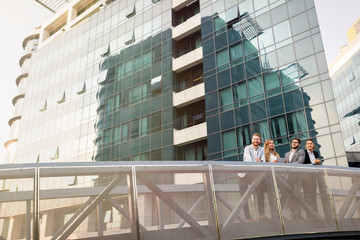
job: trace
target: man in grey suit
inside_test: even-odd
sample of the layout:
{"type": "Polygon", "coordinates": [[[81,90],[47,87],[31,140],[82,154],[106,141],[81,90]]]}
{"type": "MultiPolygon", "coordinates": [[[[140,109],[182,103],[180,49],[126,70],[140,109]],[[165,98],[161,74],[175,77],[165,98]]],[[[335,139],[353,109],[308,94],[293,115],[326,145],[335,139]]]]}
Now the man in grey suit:
{"type": "MultiPolygon", "coordinates": [[[[305,154],[304,150],[299,148],[302,141],[298,138],[293,138],[291,144],[291,151],[286,153],[285,154],[284,158],[286,163],[290,163],[303,164],[303,163],[305,159],[305,154]]],[[[299,206],[298,207],[298,202],[299,200],[291,194],[289,197],[289,206],[291,213],[292,220],[293,219],[297,219],[301,218],[301,210],[299,206]]],[[[293,190],[296,195],[300,196],[301,192],[301,180],[298,175],[295,173],[290,176],[289,177],[287,181],[290,186],[291,186],[293,190]]]]}
{"type": "Polygon", "coordinates": [[[300,139],[298,138],[294,138],[292,139],[291,148],[292,148],[290,152],[285,153],[285,157],[284,155],[285,161],[287,163],[292,163],[303,164],[303,163],[305,159],[305,154],[304,150],[299,148],[301,143],[300,139]]]}

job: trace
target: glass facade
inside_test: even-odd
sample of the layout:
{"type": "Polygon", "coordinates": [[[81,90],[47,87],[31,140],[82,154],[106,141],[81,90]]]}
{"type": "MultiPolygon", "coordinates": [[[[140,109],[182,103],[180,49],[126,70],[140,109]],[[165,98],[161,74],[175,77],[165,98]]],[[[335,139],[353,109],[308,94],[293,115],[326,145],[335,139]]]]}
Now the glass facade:
{"type": "MultiPolygon", "coordinates": [[[[243,216],[238,214],[247,202],[252,206],[251,214],[257,217],[256,191],[263,189],[261,181],[269,183],[266,213],[275,220],[266,224],[270,234],[283,234],[284,228],[291,233],[299,233],[297,222],[283,224],[279,210],[290,216],[286,203],[277,193],[286,193],[292,189],[282,177],[289,172],[297,173],[292,167],[280,165],[275,169],[270,165],[260,168],[248,165],[248,173],[259,176],[258,180],[239,180],[239,176],[246,170],[242,164],[225,162],[230,161],[242,162],[244,146],[250,145],[252,133],[259,132],[264,140],[272,138],[281,157],[290,149],[290,138],[313,139],[324,163],[328,165],[347,165],[338,118],[313,1],[309,0],[236,0],[231,1],[197,0],[135,0],[101,1],[81,0],[52,18],[33,36],[27,38],[21,63],[22,73],[16,80],[20,91],[13,100],[15,112],[9,123],[13,131],[7,144],[13,151],[8,162],[13,163],[17,176],[10,176],[6,165],[0,183],[0,187],[6,194],[2,195],[0,223],[1,229],[13,228],[0,236],[30,239],[31,217],[40,230],[33,228],[33,233],[45,237],[79,234],[84,238],[124,233],[125,239],[156,239],[159,232],[165,240],[174,235],[191,239],[212,237],[225,239],[239,237],[234,233],[240,224],[249,238],[258,236],[258,225],[247,229],[243,216]],[[183,161],[223,161],[225,167],[207,162],[179,168],[166,162],[136,163],[136,161],[183,161]],[[241,182],[252,186],[247,196],[243,196],[239,188],[241,182]],[[178,188],[185,191],[185,195],[176,193],[178,188]],[[91,194],[75,190],[84,188],[91,194]],[[213,206],[218,198],[219,209],[213,206]],[[61,167],[60,173],[52,168],[61,167]],[[24,191],[24,195],[18,195],[18,191],[24,191]]],[[[328,207],[336,202],[328,199],[329,182],[320,180],[329,177],[326,167],[311,170],[318,177],[319,197],[327,209],[314,216],[321,221],[322,231],[333,231],[336,226],[347,226],[345,216],[348,209],[350,218],[357,218],[358,204],[335,213],[343,219],[330,218],[328,207]]],[[[358,185],[352,183],[346,172],[339,175],[335,171],[333,180],[337,205],[347,194],[351,197],[358,185]]],[[[304,217],[309,207],[299,195],[304,217]]],[[[305,170],[300,175],[305,181],[308,175],[305,170]]]]}
{"type": "Polygon", "coordinates": [[[67,14],[75,17],[73,21],[66,20],[66,26],[55,32],[52,26],[44,26],[39,38],[31,38],[30,45],[39,45],[39,49],[29,58],[23,56],[23,68],[27,68],[25,92],[22,103],[21,121],[15,154],[9,162],[22,163],[47,162],[169,160],[209,160],[242,161],[243,146],[250,144],[251,134],[260,132],[264,141],[273,138],[281,157],[288,150],[291,137],[313,138],[324,162],[331,165],[346,165],[345,153],[341,143],[341,134],[313,1],[251,1],[184,1],[177,4],[169,0],[157,1],[141,0],[136,1],[114,1],[101,8],[99,1],[84,1],[77,3],[69,11],[77,10],[76,14],[64,13],[56,23],[63,21],[67,14]],[[175,103],[176,96],[182,96],[182,103],[175,103]]]}
{"type": "Polygon", "coordinates": [[[208,126],[208,160],[219,160],[242,161],[243,148],[250,143],[252,134],[258,132],[262,135],[263,141],[270,138],[274,140],[281,157],[289,150],[289,142],[292,137],[297,137],[304,140],[312,138],[325,161],[330,164],[337,164],[335,158],[344,158],[344,152],[343,147],[337,154],[333,150],[337,144],[337,137],[340,133],[337,117],[334,113],[335,109],[334,99],[331,88],[327,87],[330,83],[323,49],[319,42],[320,34],[314,6],[312,1],[251,1],[247,0],[229,3],[220,0],[210,4],[209,1],[201,1],[200,7],[202,16],[202,31],[206,113],[206,119],[208,126]]]}
{"type": "Polygon", "coordinates": [[[359,117],[360,111],[360,61],[360,50],[358,50],[334,73],[331,77],[334,94],[336,101],[336,105],[340,120],[340,124],[344,140],[345,150],[348,157],[349,165],[354,166],[360,166],[360,158],[359,160],[360,152],[360,121],[359,117]]]}

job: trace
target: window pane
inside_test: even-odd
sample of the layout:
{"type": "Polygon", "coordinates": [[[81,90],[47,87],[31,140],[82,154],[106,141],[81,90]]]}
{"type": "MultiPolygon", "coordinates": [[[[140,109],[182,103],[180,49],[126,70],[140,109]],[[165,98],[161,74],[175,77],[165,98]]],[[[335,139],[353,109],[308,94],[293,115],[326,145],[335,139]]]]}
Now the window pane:
{"type": "Polygon", "coordinates": [[[140,128],[140,132],[141,132],[140,136],[146,136],[148,134],[149,126],[149,117],[143,117],[142,119],[141,117],[140,128]]]}
{"type": "Polygon", "coordinates": [[[137,69],[141,67],[141,63],[142,59],[141,60],[141,55],[140,54],[136,56],[135,55],[133,62],[134,60],[133,66],[134,64],[134,69],[137,69]]]}
{"type": "Polygon", "coordinates": [[[239,7],[235,6],[231,8],[227,10],[226,10],[225,14],[225,18],[226,22],[228,22],[234,20],[238,18],[238,8],[239,7]]]}
{"type": "Polygon", "coordinates": [[[132,102],[134,102],[134,103],[139,101],[141,97],[141,85],[138,86],[133,88],[132,91],[132,102]]]}
{"type": "Polygon", "coordinates": [[[242,57],[243,57],[243,52],[242,43],[239,43],[230,47],[230,57],[231,61],[237,60],[238,59],[242,57]]]}
{"type": "Polygon", "coordinates": [[[217,65],[218,67],[223,65],[229,63],[229,58],[228,49],[224,49],[224,50],[218,52],[216,56],[217,58],[217,65]]]}
{"type": "Polygon", "coordinates": [[[241,64],[231,68],[232,82],[234,83],[242,80],[245,79],[245,75],[244,64],[241,64]]]}
{"type": "Polygon", "coordinates": [[[254,77],[256,78],[249,79],[248,82],[248,87],[249,95],[250,97],[255,96],[264,92],[264,90],[263,85],[261,77],[254,77]]]}
{"type": "Polygon", "coordinates": [[[266,91],[280,87],[280,83],[278,71],[273,71],[275,72],[271,72],[264,75],[264,79],[265,89],[266,91]]]}
{"type": "Polygon", "coordinates": [[[286,67],[281,69],[280,72],[281,79],[282,83],[283,86],[294,83],[299,81],[299,76],[298,69],[296,64],[292,64],[286,67]]]}
{"type": "Polygon", "coordinates": [[[223,140],[223,149],[226,150],[232,149],[236,147],[236,142],[235,131],[233,130],[227,132],[223,132],[222,136],[223,140]]]}
{"type": "Polygon", "coordinates": [[[161,112],[158,112],[151,114],[151,126],[152,130],[151,132],[153,133],[161,130],[161,112]]]}
{"type": "Polygon", "coordinates": [[[112,138],[111,133],[112,133],[112,129],[106,129],[104,132],[104,143],[106,143],[110,142],[112,138]]]}
{"type": "Polygon", "coordinates": [[[260,68],[259,58],[256,58],[246,62],[246,71],[247,77],[251,77],[257,75],[261,73],[260,68]]]}
{"type": "Polygon", "coordinates": [[[218,17],[215,17],[214,20],[214,26],[215,30],[214,28],[215,31],[222,28],[226,26],[225,22],[222,18],[218,17]]]}
{"type": "Polygon", "coordinates": [[[226,111],[227,110],[232,109],[233,98],[232,97],[231,89],[230,87],[222,90],[220,90],[220,106],[223,106],[222,111],[226,111]]]}
{"type": "Polygon", "coordinates": [[[185,149],[185,160],[195,160],[195,149],[192,147],[188,147],[190,148],[185,149]]]}
{"type": "Polygon", "coordinates": [[[305,117],[304,113],[305,112],[301,110],[287,115],[287,118],[289,130],[289,134],[293,134],[305,131],[307,130],[305,117]]]}
{"type": "Polygon", "coordinates": [[[121,128],[119,124],[118,126],[114,127],[113,132],[113,140],[117,140],[120,139],[121,129],[121,128]]]}
{"type": "Polygon", "coordinates": [[[274,26],[274,30],[275,40],[276,42],[280,42],[290,37],[291,37],[290,26],[289,22],[288,20],[274,26]]]}
{"type": "Polygon", "coordinates": [[[128,133],[129,129],[128,127],[128,123],[125,124],[124,125],[123,123],[121,132],[122,140],[123,141],[127,141],[128,139],[128,133]]]}
{"type": "Polygon", "coordinates": [[[245,146],[250,144],[251,135],[250,137],[250,129],[248,124],[247,126],[239,127],[237,130],[238,147],[245,146]]]}
{"type": "Polygon", "coordinates": [[[248,55],[252,53],[257,52],[257,50],[258,50],[256,46],[255,46],[249,41],[245,40],[244,43],[244,55],[248,55]]]}
{"type": "Polygon", "coordinates": [[[151,58],[151,52],[149,51],[145,52],[143,54],[143,68],[144,68],[148,67],[151,63],[152,59],[151,58]]]}
{"type": "Polygon", "coordinates": [[[250,105],[251,119],[253,121],[261,120],[262,119],[266,118],[266,114],[265,101],[260,101],[250,105]]]}
{"type": "Polygon", "coordinates": [[[285,118],[284,116],[282,116],[275,118],[271,119],[270,123],[271,133],[271,138],[273,139],[278,138],[283,136],[287,136],[287,132],[285,118]]]}
{"type": "Polygon", "coordinates": [[[233,92],[234,96],[234,102],[236,102],[242,99],[247,98],[247,92],[246,85],[246,81],[244,81],[235,85],[234,86],[233,92]]]}
{"type": "Polygon", "coordinates": [[[272,29],[273,28],[266,29],[263,33],[258,36],[259,44],[260,49],[268,47],[274,44],[272,29]]]}
{"type": "Polygon", "coordinates": [[[284,94],[285,107],[287,112],[289,112],[303,107],[302,97],[301,92],[300,90],[294,90],[296,91],[289,92],[284,94]]]}
{"type": "Polygon", "coordinates": [[[139,133],[139,119],[135,119],[137,120],[132,120],[131,125],[131,134],[132,138],[137,138],[139,133]]]}
{"type": "Polygon", "coordinates": [[[272,116],[278,115],[284,113],[284,107],[282,95],[279,95],[268,99],[268,107],[269,115],[272,116]]]}
{"type": "Polygon", "coordinates": [[[235,117],[236,125],[238,126],[246,124],[250,122],[249,105],[239,108],[236,108],[235,111],[235,117]]]}

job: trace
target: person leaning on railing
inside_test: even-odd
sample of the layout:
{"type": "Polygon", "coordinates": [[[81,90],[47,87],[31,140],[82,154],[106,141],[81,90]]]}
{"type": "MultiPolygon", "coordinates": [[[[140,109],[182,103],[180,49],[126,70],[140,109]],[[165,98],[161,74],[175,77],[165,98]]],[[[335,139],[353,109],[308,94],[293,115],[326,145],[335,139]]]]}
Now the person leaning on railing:
{"type": "MultiPolygon", "coordinates": [[[[316,198],[317,180],[316,173],[314,174],[308,173],[304,173],[302,182],[304,197],[305,200],[314,211],[314,212],[318,212],[317,202],[316,198]]],[[[319,159],[319,155],[317,151],[315,151],[315,145],[312,139],[308,139],[306,142],[305,148],[305,157],[304,164],[320,165],[321,164],[321,160],[319,159]]],[[[311,214],[310,210],[306,210],[307,218],[311,218],[311,214]]]]}
{"type": "MultiPolygon", "coordinates": [[[[305,155],[304,150],[299,148],[302,141],[298,138],[293,138],[291,144],[291,150],[285,154],[284,159],[285,157],[285,163],[296,164],[303,164],[305,157],[305,155]]],[[[300,175],[296,173],[292,173],[292,176],[288,175],[288,179],[287,182],[291,187],[293,190],[294,194],[300,196],[301,192],[301,183],[302,185],[301,177],[300,175]]],[[[301,210],[298,204],[297,198],[293,195],[291,195],[288,201],[292,219],[300,219],[301,217],[301,210]]]]}
{"type": "Polygon", "coordinates": [[[277,163],[279,158],[280,158],[279,154],[276,152],[275,148],[274,141],[270,139],[267,139],[264,144],[264,148],[265,162],[277,163]]]}

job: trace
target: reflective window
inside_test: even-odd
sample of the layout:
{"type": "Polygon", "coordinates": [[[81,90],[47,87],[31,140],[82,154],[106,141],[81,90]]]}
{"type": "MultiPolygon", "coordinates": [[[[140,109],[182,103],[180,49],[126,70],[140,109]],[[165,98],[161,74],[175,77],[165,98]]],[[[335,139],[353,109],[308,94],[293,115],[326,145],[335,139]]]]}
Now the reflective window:
{"type": "Polygon", "coordinates": [[[264,75],[264,79],[265,89],[267,91],[280,87],[280,84],[279,75],[278,71],[275,71],[267,73],[264,75]]]}
{"type": "Polygon", "coordinates": [[[242,81],[242,82],[235,85],[234,85],[233,89],[234,101],[235,103],[243,99],[248,97],[247,90],[246,81],[242,81]]]}
{"type": "Polygon", "coordinates": [[[243,51],[242,42],[239,43],[234,45],[230,47],[229,52],[230,50],[230,60],[233,61],[237,60],[243,57],[243,51]]]}
{"type": "Polygon", "coordinates": [[[255,121],[264,119],[265,117],[266,119],[266,112],[265,101],[260,101],[255,103],[254,103],[250,105],[251,119],[251,121],[255,121]]]}
{"type": "Polygon", "coordinates": [[[261,73],[260,65],[259,60],[259,58],[257,58],[250,60],[245,63],[246,69],[246,74],[248,78],[259,74],[261,73]]]}
{"type": "Polygon", "coordinates": [[[235,130],[230,130],[232,131],[223,132],[222,135],[223,149],[225,152],[224,151],[224,156],[230,156],[236,154],[236,139],[235,130]],[[225,151],[229,150],[231,149],[235,149],[235,151],[231,151],[227,152],[225,151]]]}
{"type": "Polygon", "coordinates": [[[214,30],[217,34],[222,32],[225,31],[226,24],[224,20],[219,16],[217,17],[215,17],[214,20],[214,30]]]}
{"type": "Polygon", "coordinates": [[[251,144],[251,140],[250,129],[249,125],[245,126],[244,126],[237,128],[237,135],[238,145],[239,147],[244,146],[251,144]]]}
{"type": "Polygon", "coordinates": [[[288,20],[286,21],[285,21],[276,25],[273,27],[274,31],[275,39],[276,42],[280,42],[291,37],[290,25],[288,20]]]}
{"type": "Polygon", "coordinates": [[[302,111],[297,111],[293,113],[289,114],[287,114],[287,118],[289,131],[289,134],[295,134],[301,132],[303,132],[307,130],[305,117],[304,112],[304,111],[300,110],[302,111]]]}
{"type": "Polygon", "coordinates": [[[270,116],[275,116],[284,113],[284,105],[282,95],[279,95],[274,97],[268,98],[267,102],[268,106],[268,111],[270,116]]]}
{"type": "Polygon", "coordinates": [[[296,91],[289,92],[284,94],[284,96],[285,108],[287,112],[293,111],[303,107],[303,101],[302,97],[301,92],[300,90],[294,90],[296,91]]]}
{"type": "Polygon", "coordinates": [[[249,105],[246,105],[246,106],[238,108],[235,109],[235,122],[237,126],[244,125],[244,124],[248,124],[250,122],[249,105]]]}
{"type": "Polygon", "coordinates": [[[225,11],[225,19],[226,23],[227,23],[236,19],[239,17],[238,7],[236,6],[233,7],[225,11]]]}
{"type": "Polygon", "coordinates": [[[231,91],[232,91],[231,87],[229,87],[224,89],[223,89],[219,91],[220,106],[222,107],[222,111],[226,111],[232,109],[233,107],[233,96],[231,91]]]}
{"type": "Polygon", "coordinates": [[[274,139],[279,138],[285,136],[287,136],[288,133],[287,132],[285,117],[286,116],[278,116],[280,117],[273,118],[270,120],[271,138],[274,139]]]}
{"type": "Polygon", "coordinates": [[[255,96],[264,92],[264,88],[263,86],[262,79],[259,75],[258,77],[255,77],[248,80],[248,87],[249,97],[251,97],[255,96]]]}
{"type": "Polygon", "coordinates": [[[241,64],[231,68],[232,82],[238,82],[244,79],[245,79],[245,73],[244,64],[241,64]]]}
{"type": "Polygon", "coordinates": [[[224,65],[228,63],[229,63],[229,58],[228,49],[224,49],[224,50],[217,52],[216,56],[217,62],[217,67],[223,66],[224,65]]]}

